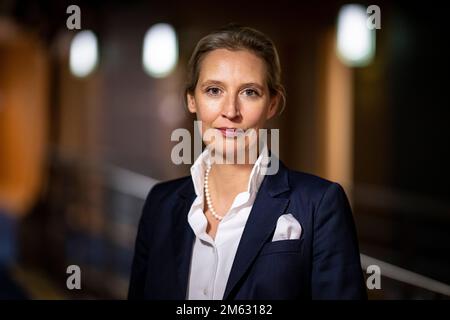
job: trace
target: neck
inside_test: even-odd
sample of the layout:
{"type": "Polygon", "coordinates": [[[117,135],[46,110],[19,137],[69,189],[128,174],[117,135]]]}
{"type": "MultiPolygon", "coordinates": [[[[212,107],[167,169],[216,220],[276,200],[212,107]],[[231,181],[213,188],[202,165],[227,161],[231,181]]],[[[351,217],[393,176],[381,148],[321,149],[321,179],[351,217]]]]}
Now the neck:
{"type": "Polygon", "coordinates": [[[249,178],[252,170],[253,166],[252,164],[214,164],[211,169],[210,174],[209,180],[218,194],[224,198],[229,198],[233,199],[237,193],[243,192],[247,190],[249,178]]]}

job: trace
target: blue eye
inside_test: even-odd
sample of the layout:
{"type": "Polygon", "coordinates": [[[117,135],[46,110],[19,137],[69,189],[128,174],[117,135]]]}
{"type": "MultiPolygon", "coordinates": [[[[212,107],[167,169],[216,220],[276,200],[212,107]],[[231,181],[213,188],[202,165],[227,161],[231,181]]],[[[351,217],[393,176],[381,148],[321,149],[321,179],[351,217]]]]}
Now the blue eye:
{"type": "Polygon", "coordinates": [[[245,89],[244,92],[245,95],[250,97],[257,96],[259,95],[257,91],[253,89],[245,89]]]}
{"type": "Polygon", "coordinates": [[[219,88],[215,87],[209,87],[211,88],[207,88],[206,92],[211,95],[215,96],[220,94],[221,90],[219,88]]]}

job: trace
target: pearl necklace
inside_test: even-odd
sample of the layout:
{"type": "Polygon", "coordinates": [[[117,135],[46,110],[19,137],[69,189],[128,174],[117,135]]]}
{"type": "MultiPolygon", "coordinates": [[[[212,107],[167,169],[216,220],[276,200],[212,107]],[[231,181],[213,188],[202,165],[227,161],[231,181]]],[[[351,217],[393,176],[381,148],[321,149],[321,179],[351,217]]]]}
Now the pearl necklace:
{"type": "Polygon", "coordinates": [[[211,165],[209,164],[206,170],[204,181],[204,187],[206,198],[207,205],[211,213],[214,218],[220,221],[223,219],[223,216],[218,215],[215,210],[213,206],[212,201],[210,195],[208,183],[208,177],[211,169],[211,165]]]}

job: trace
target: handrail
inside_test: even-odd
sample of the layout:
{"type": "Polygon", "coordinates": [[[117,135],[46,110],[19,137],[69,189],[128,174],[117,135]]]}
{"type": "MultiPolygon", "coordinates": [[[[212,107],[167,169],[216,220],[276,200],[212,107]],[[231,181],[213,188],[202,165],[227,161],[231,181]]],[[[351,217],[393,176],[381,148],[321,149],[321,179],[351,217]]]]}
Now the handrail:
{"type": "MultiPolygon", "coordinates": [[[[404,283],[446,296],[450,296],[450,286],[446,284],[419,274],[383,261],[364,254],[360,254],[362,267],[366,270],[369,265],[376,265],[380,268],[382,276],[404,283]]],[[[107,165],[106,167],[110,177],[107,181],[109,187],[121,193],[133,196],[144,201],[150,189],[159,181],[144,175],[112,165],[107,165]]],[[[442,210],[443,207],[438,208],[442,210]]]]}
{"type": "Polygon", "coordinates": [[[113,188],[118,191],[124,194],[130,195],[141,200],[145,200],[151,188],[159,181],[150,177],[122,168],[113,165],[109,165],[106,167],[109,174],[108,180],[108,186],[113,188]]]}
{"type": "Polygon", "coordinates": [[[381,271],[381,276],[396,280],[400,282],[405,283],[430,291],[444,295],[450,296],[450,286],[438,281],[408,270],[363,254],[360,254],[361,262],[363,269],[367,269],[367,267],[371,265],[375,265],[379,267],[381,271]]]}

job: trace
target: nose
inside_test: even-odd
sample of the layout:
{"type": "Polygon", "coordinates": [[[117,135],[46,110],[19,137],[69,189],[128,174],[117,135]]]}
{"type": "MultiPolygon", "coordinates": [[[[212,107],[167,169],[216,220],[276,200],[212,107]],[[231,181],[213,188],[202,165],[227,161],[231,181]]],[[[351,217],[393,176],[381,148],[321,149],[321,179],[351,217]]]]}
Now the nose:
{"type": "Polygon", "coordinates": [[[229,96],[227,100],[224,103],[224,105],[222,109],[222,116],[226,117],[226,118],[231,120],[239,116],[240,115],[239,108],[239,103],[237,97],[233,96],[229,96]]]}

